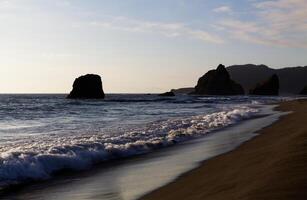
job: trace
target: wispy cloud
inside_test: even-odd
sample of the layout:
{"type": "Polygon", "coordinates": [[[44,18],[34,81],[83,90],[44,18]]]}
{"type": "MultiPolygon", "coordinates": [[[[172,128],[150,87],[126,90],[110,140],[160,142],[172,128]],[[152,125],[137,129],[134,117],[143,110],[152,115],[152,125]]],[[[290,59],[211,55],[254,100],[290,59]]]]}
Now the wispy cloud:
{"type": "Polygon", "coordinates": [[[125,17],[112,17],[106,20],[105,20],[94,21],[90,22],[90,26],[104,27],[102,28],[114,29],[124,31],[133,32],[154,33],[163,35],[167,37],[185,37],[197,39],[206,42],[221,44],[225,41],[217,35],[204,30],[196,29],[189,27],[183,23],[169,23],[138,20],[125,17]]]}
{"type": "Polygon", "coordinates": [[[212,10],[215,12],[218,13],[224,13],[231,14],[232,13],[232,9],[228,6],[220,6],[222,7],[218,7],[212,10]]]}
{"type": "Polygon", "coordinates": [[[300,31],[307,32],[307,4],[306,0],[277,0],[275,1],[267,1],[256,4],[255,5],[256,8],[260,9],[260,16],[264,19],[268,21],[271,25],[273,29],[279,32],[289,32],[300,31]]]}
{"type": "Polygon", "coordinates": [[[306,0],[275,0],[271,1],[252,2],[255,14],[255,19],[251,21],[248,21],[240,19],[224,19],[217,24],[226,30],[231,33],[232,37],[249,42],[261,44],[277,46],[294,47],[307,48],[307,5],[306,0]]]}

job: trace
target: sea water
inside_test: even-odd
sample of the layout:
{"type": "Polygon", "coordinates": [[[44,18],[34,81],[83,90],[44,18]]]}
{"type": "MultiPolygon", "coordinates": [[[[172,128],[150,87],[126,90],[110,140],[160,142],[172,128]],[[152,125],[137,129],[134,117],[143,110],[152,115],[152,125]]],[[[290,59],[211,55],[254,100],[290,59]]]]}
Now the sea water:
{"type": "Polygon", "coordinates": [[[175,97],[160,97],[156,95],[126,94],[109,94],[105,100],[74,100],[66,99],[64,95],[32,95],[0,95],[0,187],[5,188],[9,186],[27,182],[51,179],[58,172],[65,170],[87,170],[100,163],[105,163],[124,158],[144,154],[168,147],[177,145],[183,142],[203,138],[210,133],[236,124],[245,120],[263,115],[261,109],[263,105],[289,99],[284,97],[250,97],[246,96],[226,97],[212,97],[180,95],[175,97]]]}

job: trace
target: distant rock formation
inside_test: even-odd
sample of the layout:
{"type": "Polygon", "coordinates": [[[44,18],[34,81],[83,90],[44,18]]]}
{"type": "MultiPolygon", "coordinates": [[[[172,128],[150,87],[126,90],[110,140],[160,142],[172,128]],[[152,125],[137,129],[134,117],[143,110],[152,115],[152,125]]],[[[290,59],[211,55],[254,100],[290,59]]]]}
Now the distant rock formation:
{"type": "Polygon", "coordinates": [[[257,84],[255,88],[250,90],[250,94],[253,95],[266,95],[275,96],[279,94],[279,79],[277,75],[275,74],[269,78],[269,79],[262,83],[257,84]]]}
{"type": "Polygon", "coordinates": [[[99,75],[91,74],[87,74],[76,79],[73,84],[73,89],[70,93],[67,98],[74,99],[103,99],[105,96],[102,86],[102,81],[100,76],[99,75]]]}
{"type": "Polygon", "coordinates": [[[303,86],[307,85],[307,66],[303,67],[291,67],[276,69],[270,68],[265,65],[261,65],[247,64],[245,65],[235,65],[227,67],[227,70],[233,80],[242,85],[246,93],[251,89],[258,83],[262,81],[267,77],[269,77],[275,74],[279,77],[279,81],[280,87],[279,93],[284,95],[291,94],[299,94],[303,86]]]}
{"type": "Polygon", "coordinates": [[[176,94],[189,94],[195,92],[195,88],[189,87],[185,88],[173,89],[170,91],[176,94]]]}
{"type": "Polygon", "coordinates": [[[199,79],[197,84],[195,88],[195,92],[192,94],[203,95],[242,95],[244,94],[244,90],[241,85],[231,80],[230,76],[226,69],[224,65],[219,65],[216,70],[211,70],[209,71],[203,76],[199,79]]]}
{"type": "Polygon", "coordinates": [[[307,95],[307,85],[301,90],[300,95],[307,95]]]}
{"type": "Polygon", "coordinates": [[[161,94],[159,94],[159,96],[170,97],[176,96],[175,95],[171,90],[170,92],[166,92],[161,94]]]}

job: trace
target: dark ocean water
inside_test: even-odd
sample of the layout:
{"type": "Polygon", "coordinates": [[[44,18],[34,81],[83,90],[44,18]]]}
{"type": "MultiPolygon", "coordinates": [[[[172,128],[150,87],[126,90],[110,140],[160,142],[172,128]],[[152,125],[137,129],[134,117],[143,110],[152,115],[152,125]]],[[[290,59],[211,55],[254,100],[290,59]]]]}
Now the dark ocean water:
{"type": "Polygon", "coordinates": [[[78,170],[90,168],[93,164],[105,161],[142,154],[189,140],[202,137],[215,130],[236,124],[243,120],[262,115],[259,111],[262,105],[289,99],[288,97],[249,97],[245,96],[231,97],[215,97],[179,96],[167,98],[155,95],[111,94],[104,100],[66,100],[64,95],[53,95],[0,95],[0,186],[5,187],[9,185],[31,180],[41,180],[51,178],[55,172],[65,169],[78,170]]]}

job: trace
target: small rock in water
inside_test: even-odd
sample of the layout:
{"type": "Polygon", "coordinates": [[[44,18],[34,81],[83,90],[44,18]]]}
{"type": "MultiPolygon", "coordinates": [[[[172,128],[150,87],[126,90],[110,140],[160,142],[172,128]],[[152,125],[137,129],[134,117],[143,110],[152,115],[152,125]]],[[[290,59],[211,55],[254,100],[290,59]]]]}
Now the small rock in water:
{"type": "Polygon", "coordinates": [[[166,96],[171,97],[176,95],[172,92],[166,92],[158,95],[161,96],[166,96]]]}

